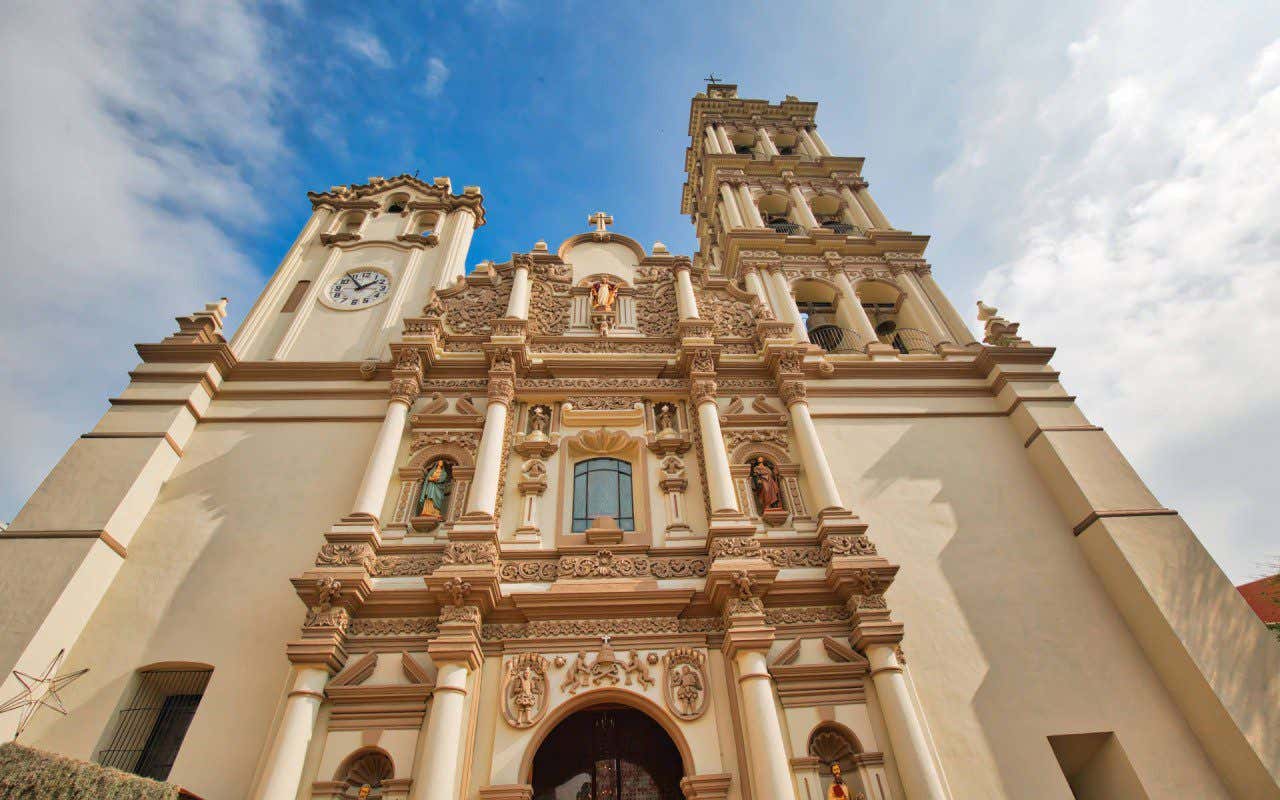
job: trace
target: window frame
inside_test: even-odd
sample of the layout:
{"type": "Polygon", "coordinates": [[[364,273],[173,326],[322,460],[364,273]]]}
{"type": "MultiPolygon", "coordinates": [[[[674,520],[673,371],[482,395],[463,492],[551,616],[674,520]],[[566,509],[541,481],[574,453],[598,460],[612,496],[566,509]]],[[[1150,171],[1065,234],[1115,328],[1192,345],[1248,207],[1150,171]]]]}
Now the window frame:
{"type": "MultiPolygon", "coordinates": [[[[593,519],[600,516],[611,516],[623,531],[635,531],[635,502],[634,465],[627,460],[601,456],[576,461],[573,466],[573,487],[570,512],[570,532],[583,533],[589,528],[593,519]],[[592,512],[593,482],[589,476],[602,473],[615,475],[612,507],[617,513],[606,511],[592,512]]],[[[600,486],[595,491],[608,491],[610,487],[600,486]]]]}

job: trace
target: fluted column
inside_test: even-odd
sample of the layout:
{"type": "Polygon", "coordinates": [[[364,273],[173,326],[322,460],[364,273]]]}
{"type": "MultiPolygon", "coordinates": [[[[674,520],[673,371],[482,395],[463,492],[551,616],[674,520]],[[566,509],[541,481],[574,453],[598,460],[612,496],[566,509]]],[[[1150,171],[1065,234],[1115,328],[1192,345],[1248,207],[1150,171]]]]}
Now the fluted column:
{"type": "Polygon", "coordinates": [[[689,263],[683,261],[676,264],[675,268],[677,283],[677,297],[680,319],[698,319],[699,315],[690,275],[691,268],[689,263]]]}
{"type": "Polygon", "coordinates": [[[723,512],[740,514],[734,489],[715,398],[716,385],[714,379],[698,378],[692,381],[692,394],[697,410],[705,464],[707,472],[706,483],[713,514],[723,512]]]}
{"type": "Polygon", "coordinates": [[[720,187],[720,191],[725,211],[731,228],[739,228],[744,227],[743,218],[737,206],[737,202],[732,189],[728,183],[721,182],[720,187]]]}
{"type": "Polygon", "coordinates": [[[870,663],[871,675],[906,795],[911,800],[946,800],[947,796],[941,779],[930,753],[924,731],[911,698],[892,644],[872,644],[865,649],[870,663]]]}
{"type": "Polygon", "coordinates": [[[957,343],[966,345],[977,341],[965,322],[945,293],[932,276],[930,267],[926,265],[917,269],[916,273],[919,281],[940,312],[951,332],[953,338],[957,343]]]}
{"type": "Polygon", "coordinates": [[[413,776],[413,794],[416,800],[456,800],[458,788],[458,762],[465,739],[466,722],[465,717],[469,671],[467,664],[459,662],[447,662],[439,665],[426,732],[426,741],[413,776]]]}
{"type": "Polygon", "coordinates": [[[308,749],[314,730],[328,676],[327,668],[313,666],[299,666],[294,668],[294,675],[282,718],[261,780],[254,796],[256,800],[293,800],[298,793],[308,749]]]}
{"type": "Polygon", "coordinates": [[[781,724],[778,714],[764,652],[759,650],[740,650],[735,656],[739,673],[738,679],[741,693],[745,732],[751,754],[751,764],[756,796],[773,800],[795,800],[796,794],[781,724]]]}
{"type": "Polygon", "coordinates": [[[787,186],[789,193],[795,207],[802,226],[807,230],[811,230],[820,226],[810,206],[799,185],[793,181],[788,181],[787,186]]]}
{"type": "Polygon", "coordinates": [[[468,499],[467,514],[491,519],[495,512],[500,468],[509,408],[514,396],[514,376],[490,376],[488,387],[488,400],[483,431],[476,460],[475,473],[468,499]]]}
{"type": "Polygon", "coordinates": [[[772,291],[774,298],[773,308],[776,315],[782,320],[793,324],[797,341],[808,342],[808,333],[793,296],[790,287],[780,269],[776,268],[766,268],[766,280],[772,291]]]}
{"type": "Polygon", "coordinates": [[[418,392],[418,380],[409,378],[397,378],[392,381],[391,391],[392,395],[368,461],[353,505],[352,514],[379,519],[385,500],[388,486],[392,476],[409,409],[418,392]]]}
{"type": "Polygon", "coordinates": [[[907,305],[912,306],[918,317],[919,321],[925,325],[926,329],[938,344],[945,343],[950,343],[954,341],[946,324],[933,306],[927,294],[923,289],[913,270],[909,269],[895,270],[897,278],[906,285],[909,295],[907,299],[907,305]]]}
{"type": "Polygon", "coordinates": [[[868,230],[876,227],[872,221],[867,215],[851,189],[847,186],[841,185],[840,192],[842,198],[845,202],[845,207],[851,219],[851,223],[860,227],[864,230],[868,230]]]}
{"type": "Polygon", "coordinates": [[[819,512],[828,509],[843,509],[844,505],[822,444],[811,417],[803,379],[791,379],[780,382],[780,394],[788,409],[796,442],[814,501],[819,512]]]}
{"type": "Polygon", "coordinates": [[[767,130],[762,126],[758,126],[756,130],[762,149],[767,156],[771,157],[778,156],[779,152],[773,142],[767,130]]]}
{"type": "Polygon", "coordinates": [[[466,207],[459,207],[448,214],[449,225],[444,248],[440,260],[440,271],[437,287],[445,287],[454,282],[456,278],[465,274],[465,263],[477,219],[473,211],[466,207]]]}
{"type": "Polygon", "coordinates": [[[745,182],[739,182],[737,186],[738,195],[745,213],[746,223],[752,227],[761,228],[765,227],[765,223],[749,187],[745,182]]]}
{"type": "Polygon", "coordinates": [[[855,192],[855,196],[874,224],[874,227],[882,229],[892,229],[891,225],[870,194],[866,184],[860,184],[855,192]]]}
{"type": "Polygon", "coordinates": [[[846,273],[840,272],[836,274],[836,280],[841,292],[841,301],[837,308],[837,314],[843,316],[842,324],[854,331],[864,338],[866,345],[879,340],[874,327],[868,316],[851,282],[846,273]]]}
{"type": "Polygon", "coordinates": [[[513,283],[505,316],[521,319],[527,319],[529,310],[530,290],[529,263],[521,259],[516,259],[513,270],[513,283]]]}

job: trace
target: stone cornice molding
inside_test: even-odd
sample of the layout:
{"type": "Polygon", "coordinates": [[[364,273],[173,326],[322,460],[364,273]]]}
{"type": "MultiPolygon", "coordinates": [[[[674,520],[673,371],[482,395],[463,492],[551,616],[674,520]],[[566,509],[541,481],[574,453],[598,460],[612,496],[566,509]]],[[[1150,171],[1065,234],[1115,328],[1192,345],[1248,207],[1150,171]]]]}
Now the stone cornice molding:
{"type": "MultiPolygon", "coordinates": [[[[451,194],[451,185],[446,177],[429,184],[411,175],[402,174],[392,178],[372,177],[368,183],[333,187],[327,192],[307,192],[314,209],[325,207],[336,209],[356,208],[361,209],[378,209],[380,204],[366,198],[399,188],[405,188],[427,196],[438,204],[428,206],[451,211],[460,207],[468,210],[476,217],[475,228],[485,224],[485,213],[483,205],[483,196],[478,187],[466,187],[461,195],[451,194]]],[[[408,207],[412,208],[415,201],[411,201],[408,207]]]]}

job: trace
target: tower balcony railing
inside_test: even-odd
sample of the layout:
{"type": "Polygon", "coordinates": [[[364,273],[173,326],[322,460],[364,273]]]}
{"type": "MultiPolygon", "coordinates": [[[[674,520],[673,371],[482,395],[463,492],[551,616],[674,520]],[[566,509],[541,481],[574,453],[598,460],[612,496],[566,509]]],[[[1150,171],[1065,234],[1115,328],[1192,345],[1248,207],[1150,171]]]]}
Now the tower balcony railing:
{"type": "Polygon", "coordinates": [[[937,352],[937,347],[931,335],[921,329],[907,328],[898,328],[892,332],[880,334],[880,342],[894,346],[902,354],[932,354],[937,352]]]}
{"type": "Polygon", "coordinates": [[[855,225],[843,222],[823,221],[820,226],[836,234],[864,236],[864,232],[861,228],[855,225]]]}
{"type": "MultiPolygon", "coordinates": [[[[808,332],[809,341],[821,347],[828,353],[834,354],[849,353],[866,353],[869,342],[863,335],[856,331],[834,325],[821,325],[808,332]]],[[[932,336],[923,330],[911,328],[900,328],[891,332],[879,334],[877,342],[890,345],[903,354],[933,354],[937,352],[936,345],[932,336]]]]}
{"type": "Polygon", "coordinates": [[[767,223],[767,226],[776,232],[788,235],[799,235],[801,231],[800,225],[786,221],[772,221],[767,223]]]}

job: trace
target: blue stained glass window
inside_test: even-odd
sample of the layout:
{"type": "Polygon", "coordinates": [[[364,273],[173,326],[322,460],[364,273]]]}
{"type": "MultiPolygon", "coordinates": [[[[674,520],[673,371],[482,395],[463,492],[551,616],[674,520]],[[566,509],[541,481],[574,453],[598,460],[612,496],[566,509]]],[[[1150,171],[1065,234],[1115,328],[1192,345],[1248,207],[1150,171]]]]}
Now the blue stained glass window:
{"type": "Polygon", "coordinates": [[[627,462],[609,458],[596,458],[579,462],[574,466],[573,532],[587,531],[596,516],[612,516],[622,530],[634,530],[631,465],[627,462]]]}

